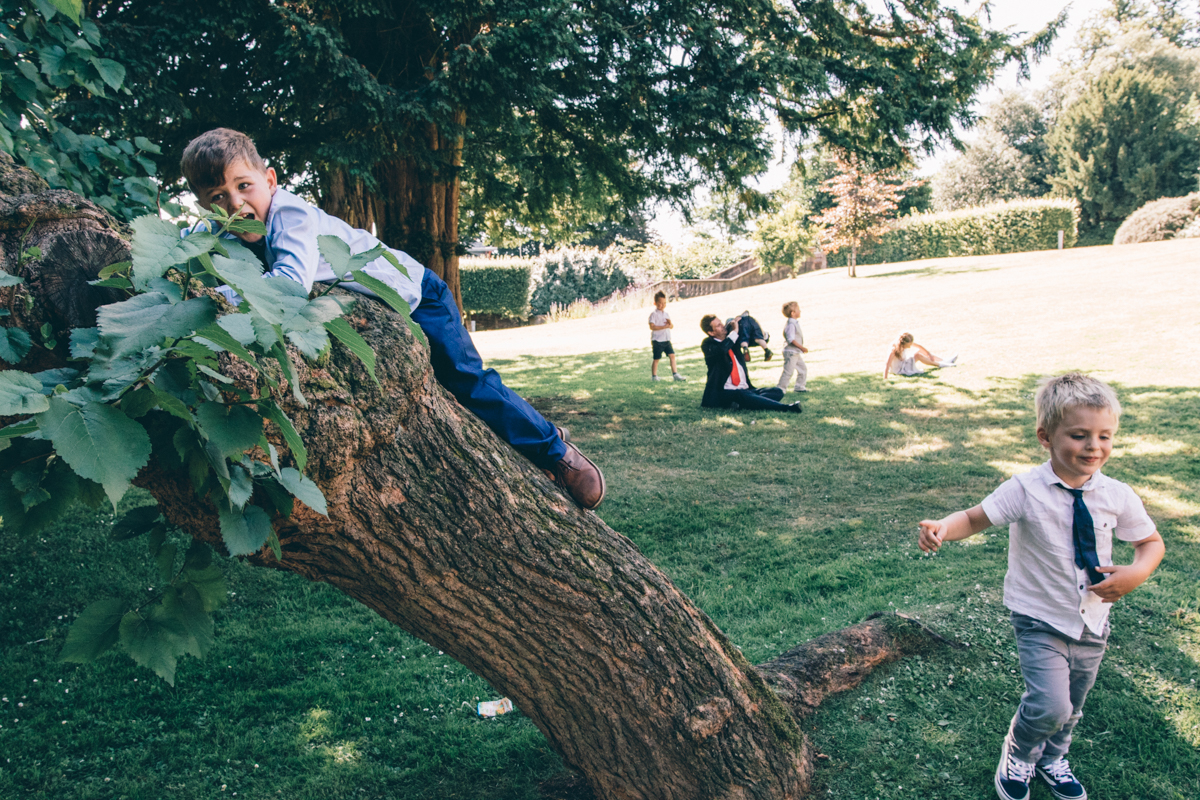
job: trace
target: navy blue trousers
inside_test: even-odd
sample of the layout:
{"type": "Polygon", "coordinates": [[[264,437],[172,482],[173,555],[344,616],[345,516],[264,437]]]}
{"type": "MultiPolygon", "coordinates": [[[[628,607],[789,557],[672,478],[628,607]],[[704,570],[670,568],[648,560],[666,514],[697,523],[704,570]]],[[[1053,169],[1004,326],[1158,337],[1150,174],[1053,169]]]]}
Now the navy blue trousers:
{"type": "Polygon", "coordinates": [[[427,268],[421,286],[422,298],[412,317],[429,339],[431,364],[436,378],[459,402],[482,420],[498,435],[540,468],[549,469],[566,454],[566,446],[560,439],[554,426],[522,398],[505,386],[496,370],[483,368],[482,360],[462,322],[457,306],[444,281],[427,268]]]}

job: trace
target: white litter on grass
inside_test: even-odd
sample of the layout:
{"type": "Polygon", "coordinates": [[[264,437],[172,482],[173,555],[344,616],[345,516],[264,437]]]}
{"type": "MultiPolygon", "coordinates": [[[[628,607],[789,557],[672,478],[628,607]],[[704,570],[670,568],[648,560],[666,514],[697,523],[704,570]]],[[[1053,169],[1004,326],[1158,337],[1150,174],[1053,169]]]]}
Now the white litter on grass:
{"type": "Polygon", "coordinates": [[[480,702],[477,707],[477,712],[479,716],[489,718],[512,711],[514,706],[509,698],[503,698],[499,700],[480,702]]]}
{"type": "Polygon", "coordinates": [[[737,451],[732,451],[727,455],[732,456],[737,456],[741,454],[737,451]]]}

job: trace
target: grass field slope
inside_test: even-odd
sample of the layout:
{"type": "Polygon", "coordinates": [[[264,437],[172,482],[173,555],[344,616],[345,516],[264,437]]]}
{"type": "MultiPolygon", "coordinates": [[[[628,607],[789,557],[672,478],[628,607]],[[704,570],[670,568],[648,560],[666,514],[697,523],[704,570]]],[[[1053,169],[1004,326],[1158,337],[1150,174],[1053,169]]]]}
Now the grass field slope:
{"type": "MultiPolygon", "coordinates": [[[[1185,241],[860,268],[858,280],[833,271],[670,305],[686,383],[649,383],[646,311],[476,336],[488,362],[605,469],[609,492],[598,513],[664,570],[755,663],[882,609],[914,615],[960,645],[878,668],[859,689],[830,699],[804,725],[820,754],[813,798],[956,800],[990,797],[999,744],[1022,690],[1012,633],[1002,601],[1008,532],[1000,527],[926,557],[916,547],[917,521],[977,503],[1005,478],[1045,459],[1034,435],[1032,395],[1041,374],[1085,369],[1113,382],[1126,409],[1107,473],[1134,486],[1166,540],[1167,558],[1147,583],[1115,605],[1110,649],[1072,746],[1072,764],[1093,798],[1200,798],[1200,384],[1195,363],[1200,330],[1200,251],[1185,241]],[[726,317],[748,309],[774,332],[783,330],[780,304],[799,299],[810,353],[810,387],[801,416],[700,410],[704,373],[697,320],[710,309],[726,317]],[[935,350],[959,351],[961,367],[883,381],[881,374],[888,343],[905,328],[935,350]]],[[[490,687],[436,650],[403,634],[331,588],[228,561],[224,565],[234,595],[217,617],[217,643],[206,660],[181,660],[174,689],[120,655],[79,666],[55,661],[71,619],[91,598],[149,598],[156,580],[142,541],[109,541],[110,515],[83,512],[33,541],[0,536],[0,799],[187,798],[542,800],[564,767],[520,710],[488,721],[475,716],[474,703],[497,697],[490,687]]],[[[751,363],[758,384],[774,383],[780,362],[751,363]]],[[[1128,563],[1131,549],[1118,545],[1115,558],[1128,563]]],[[[1038,784],[1034,800],[1051,798],[1038,784]]]]}

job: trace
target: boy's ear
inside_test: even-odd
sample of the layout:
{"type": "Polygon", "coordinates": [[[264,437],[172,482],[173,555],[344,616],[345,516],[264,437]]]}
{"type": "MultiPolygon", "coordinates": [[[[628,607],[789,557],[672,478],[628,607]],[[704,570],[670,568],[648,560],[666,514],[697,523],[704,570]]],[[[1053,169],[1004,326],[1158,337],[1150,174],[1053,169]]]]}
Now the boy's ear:
{"type": "Polygon", "coordinates": [[[272,195],[274,194],[278,186],[276,173],[273,167],[268,167],[265,172],[268,188],[272,195]]]}
{"type": "Polygon", "coordinates": [[[1049,432],[1043,427],[1038,427],[1036,433],[1039,442],[1044,448],[1049,449],[1050,447],[1050,443],[1049,432]]]}

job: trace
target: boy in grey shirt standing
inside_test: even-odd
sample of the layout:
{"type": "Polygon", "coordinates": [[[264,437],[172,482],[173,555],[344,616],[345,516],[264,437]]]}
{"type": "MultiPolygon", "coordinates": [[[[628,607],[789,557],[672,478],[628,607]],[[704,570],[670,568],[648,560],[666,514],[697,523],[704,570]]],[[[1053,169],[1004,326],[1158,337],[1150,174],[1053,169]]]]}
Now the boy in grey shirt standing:
{"type": "Polygon", "coordinates": [[[1077,372],[1044,381],[1036,396],[1037,438],[1051,456],[1045,464],[1007,480],[979,505],[940,520],[920,522],[919,547],[934,553],[942,543],[966,538],[996,524],[1011,524],[1004,601],[1010,611],[1026,690],[1005,737],[994,783],[1001,800],[1026,800],[1034,773],[1042,777],[1058,800],[1086,800],[1087,794],[1065,759],[1087,695],[1094,683],[1109,635],[1108,615],[1112,603],[1145,582],[1165,553],[1163,541],[1132,488],[1099,472],[1111,453],[1120,413],[1119,401],[1109,385],[1077,372]],[[1134,546],[1132,565],[1112,564],[1113,536],[1134,546]]]}

